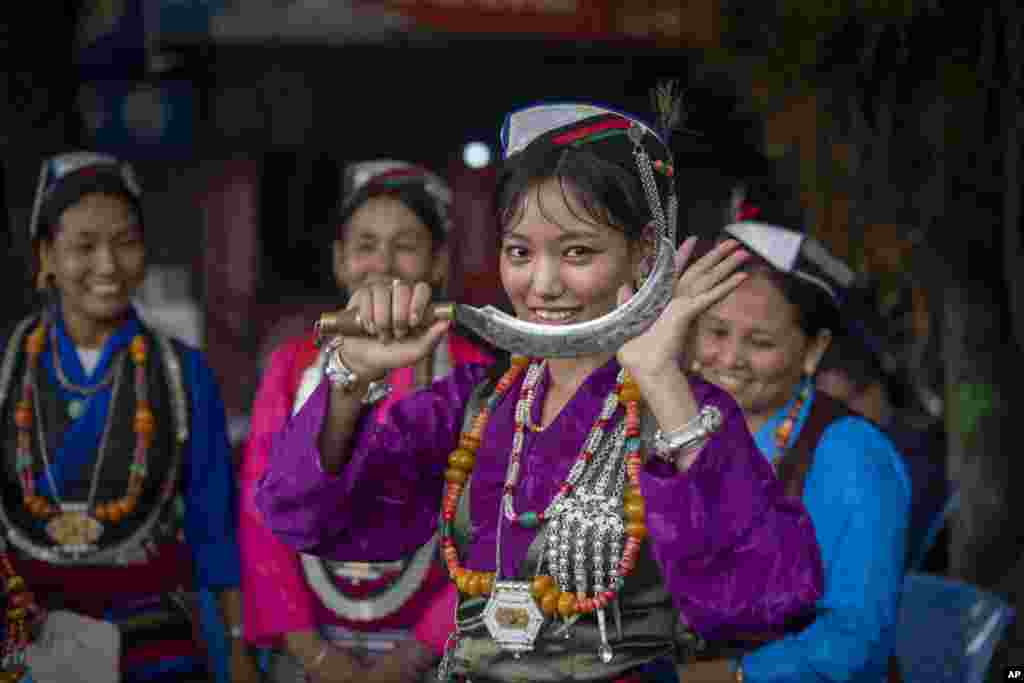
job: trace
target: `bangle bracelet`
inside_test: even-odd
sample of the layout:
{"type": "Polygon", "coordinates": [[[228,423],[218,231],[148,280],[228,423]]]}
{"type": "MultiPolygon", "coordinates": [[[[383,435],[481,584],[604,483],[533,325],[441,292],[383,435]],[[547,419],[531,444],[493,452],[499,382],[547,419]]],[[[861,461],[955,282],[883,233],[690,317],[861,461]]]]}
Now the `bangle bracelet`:
{"type": "Polygon", "coordinates": [[[329,643],[324,643],[320,651],[313,661],[309,667],[311,669],[318,669],[322,664],[326,658],[328,654],[330,647],[329,643]]]}
{"type": "Polygon", "coordinates": [[[666,434],[659,429],[655,432],[653,440],[655,455],[664,460],[675,463],[681,451],[690,452],[703,446],[709,436],[717,431],[722,423],[722,413],[715,405],[706,405],[701,408],[696,416],[681,427],[666,434]]]}
{"type": "Polygon", "coordinates": [[[323,350],[326,360],[324,368],[324,374],[333,388],[340,388],[345,391],[351,391],[359,380],[358,376],[345,365],[340,353],[344,340],[340,335],[331,339],[326,345],[323,350]]]}
{"type": "MultiPolygon", "coordinates": [[[[331,386],[347,392],[351,391],[359,381],[359,377],[346,366],[341,354],[341,350],[343,346],[343,338],[339,336],[330,340],[326,345],[323,352],[326,358],[324,369],[324,374],[331,386]]],[[[387,397],[392,392],[392,386],[384,380],[370,381],[362,401],[365,405],[372,405],[387,397]]]]}
{"type": "Polygon", "coordinates": [[[372,405],[382,400],[390,395],[393,388],[391,384],[385,381],[376,381],[370,383],[362,400],[365,405],[372,405]]]}

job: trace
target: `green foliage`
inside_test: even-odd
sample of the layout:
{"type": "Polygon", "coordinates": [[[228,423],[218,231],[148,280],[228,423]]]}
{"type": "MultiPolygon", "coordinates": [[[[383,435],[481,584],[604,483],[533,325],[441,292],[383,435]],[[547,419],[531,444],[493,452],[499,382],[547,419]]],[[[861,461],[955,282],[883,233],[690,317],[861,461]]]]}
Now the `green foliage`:
{"type": "Polygon", "coordinates": [[[968,98],[976,96],[982,89],[975,69],[969,63],[949,60],[941,64],[940,77],[944,92],[952,98],[968,98]]]}
{"type": "Polygon", "coordinates": [[[975,432],[979,422],[983,417],[992,413],[995,403],[996,388],[992,385],[987,383],[963,383],[957,386],[954,394],[955,402],[953,408],[956,427],[961,437],[965,439],[971,438],[975,432]]]}

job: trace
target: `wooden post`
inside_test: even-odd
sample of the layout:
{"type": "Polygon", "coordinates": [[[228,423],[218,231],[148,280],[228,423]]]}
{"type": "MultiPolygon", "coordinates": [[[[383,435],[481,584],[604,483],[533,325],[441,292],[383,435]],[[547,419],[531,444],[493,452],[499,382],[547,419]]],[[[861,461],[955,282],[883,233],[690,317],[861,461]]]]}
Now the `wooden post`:
{"type": "Polygon", "coordinates": [[[259,255],[258,217],[258,193],[260,170],[256,161],[238,159],[226,162],[212,162],[207,169],[209,188],[201,200],[203,210],[205,243],[201,245],[207,348],[207,358],[219,381],[228,419],[248,413],[257,380],[256,342],[253,337],[252,316],[259,255]]]}

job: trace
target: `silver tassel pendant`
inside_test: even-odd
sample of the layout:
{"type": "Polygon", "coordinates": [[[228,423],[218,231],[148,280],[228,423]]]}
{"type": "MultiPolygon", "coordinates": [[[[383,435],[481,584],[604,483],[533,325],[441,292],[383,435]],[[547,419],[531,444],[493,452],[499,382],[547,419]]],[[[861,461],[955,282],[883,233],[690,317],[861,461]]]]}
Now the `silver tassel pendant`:
{"type": "Polygon", "coordinates": [[[459,640],[459,635],[457,630],[450,634],[445,643],[443,650],[443,655],[438,667],[437,674],[437,681],[440,683],[449,683],[451,677],[452,661],[455,649],[459,640]]]}
{"type": "Polygon", "coordinates": [[[596,609],[601,643],[598,650],[598,654],[602,662],[606,664],[610,663],[614,656],[613,650],[609,644],[607,636],[606,620],[605,613],[603,608],[596,609]]]}

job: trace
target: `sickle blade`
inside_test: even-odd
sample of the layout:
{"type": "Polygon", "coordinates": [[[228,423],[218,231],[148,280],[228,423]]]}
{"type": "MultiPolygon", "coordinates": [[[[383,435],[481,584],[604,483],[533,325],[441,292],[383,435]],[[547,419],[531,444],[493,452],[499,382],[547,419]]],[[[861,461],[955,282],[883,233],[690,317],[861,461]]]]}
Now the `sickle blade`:
{"type": "Polygon", "coordinates": [[[655,263],[645,283],[629,301],[600,318],[570,325],[545,325],[523,321],[490,306],[479,309],[466,306],[457,306],[456,319],[491,343],[514,354],[542,358],[565,358],[617,351],[628,341],[646,331],[657,319],[673,298],[676,279],[673,246],[666,238],[660,238],[655,263]]]}

